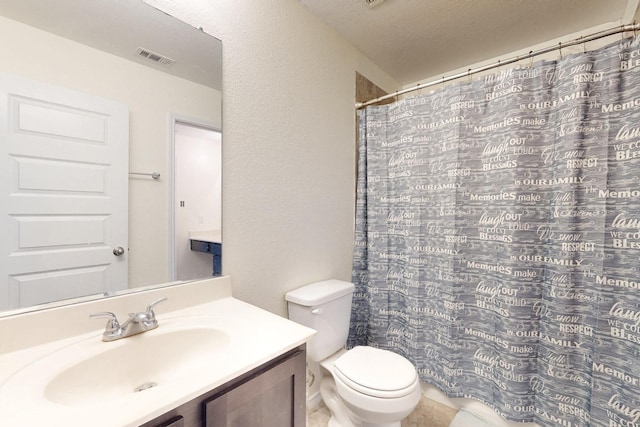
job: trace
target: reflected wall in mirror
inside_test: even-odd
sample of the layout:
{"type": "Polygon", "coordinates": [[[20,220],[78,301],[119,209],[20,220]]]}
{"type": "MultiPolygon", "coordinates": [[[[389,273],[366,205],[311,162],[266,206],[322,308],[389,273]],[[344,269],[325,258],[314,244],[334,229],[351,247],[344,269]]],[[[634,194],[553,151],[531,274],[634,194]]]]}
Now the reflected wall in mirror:
{"type": "MultiPolygon", "coordinates": [[[[215,235],[221,244],[220,144],[221,136],[221,41],[138,0],[50,0],[0,0],[0,37],[7,42],[0,44],[3,100],[0,152],[7,170],[0,175],[0,233],[3,237],[0,270],[0,316],[32,309],[77,301],[76,297],[95,298],[121,290],[136,290],[144,287],[213,274],[215,256],[210,251],[184,250],[190,239],[183,234],[215,235]],[[211,132],[219,147],[206,166],[209,176],[179,184],[187,188],[210,188],[212,191],[189,194],[189,205],[184,194],[174,193],[175,167],[174,151],[184,138],[181,134],[182,124],[211,132]],[[77,260],[85,250],[100,255],[84,265],[65,267],[59,260],[65,256],[77,260]],[[115,182],[124,182],[124,205],[128,205],[128,213],[109,200],[115,182]],[[121,280],[105,266],[112,264],[127,267],[121,280]],[[93,108],[102,102],[121,109],[119,114],[93,108]],[[73,160],[49,153],[51,146],[65,149],[73,160]],[[179,274],[176,262],[186,256],[195,256],[179,274]],[[119,223],[125,223],[124,237],[109,238],[119,223]],[[83,205],[87,210],[75,214],[62,201],[83,205]],[[103,155],[109,143],[119,147],[122,155],[103,155]],[[81,101],[62,102],[58,92],[79,96],[81,101]],[[111,117],[121,115],[124,108],[124,128],[111,124],[111,117]],[[82,132],[63,127],[80,120],[82,132]],[[121,171],[109,169],[112,162],[125,164],[121,171]],[[89,152],[85,147],[97,148],[97,152],[81,158],[79,153],[89,152]],[[187,213],[186,218],[176,220],[176,213],[187,213]],[[15,81],[23,89],[13,94],[15,81]],[[36,268],[34,259],[45,266],[36,268]],[[36,211],[44,204],[48,210],[36,211]]],[[[195,139],[193,131],[186,139],[195,139]]]]}

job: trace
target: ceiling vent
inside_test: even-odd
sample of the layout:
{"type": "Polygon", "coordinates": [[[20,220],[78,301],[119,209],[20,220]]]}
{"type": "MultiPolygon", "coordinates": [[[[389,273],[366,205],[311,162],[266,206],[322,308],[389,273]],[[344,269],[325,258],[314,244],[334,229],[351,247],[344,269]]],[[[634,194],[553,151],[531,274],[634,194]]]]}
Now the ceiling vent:
{"type": "Polygon", "coordinates": [[[383,0],[363,0],[363,1],[367,7],[372,8],[379,5],[385,1],[383,0]]]}
{"type": "Polygon", "coordinates": [[[138,56],[146,59],[155,63],[164,65],[168,66],[176,62],[172,59],[144,48],[139,47],[136,52],[138,56]]]}

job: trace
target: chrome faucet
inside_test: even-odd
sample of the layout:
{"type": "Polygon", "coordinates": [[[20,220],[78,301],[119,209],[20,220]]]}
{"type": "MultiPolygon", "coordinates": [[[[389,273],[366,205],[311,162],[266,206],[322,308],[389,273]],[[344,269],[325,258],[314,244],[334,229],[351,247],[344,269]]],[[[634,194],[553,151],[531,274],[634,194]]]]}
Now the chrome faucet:
{"type": "Polygon", "coordinates": [[[113,341],[148,331],[158,327],[158,323],[153,310],[154,306],[168,299],[167,297],[163,297],[149,304],[144,312],[130,313],[128,318],[122,325],[118,322],[117,317],[113,312],[101,312],[91,313],[89,317],[108,317],[109,319],[106,324],[102,339],[105,342],[113,341]]]}

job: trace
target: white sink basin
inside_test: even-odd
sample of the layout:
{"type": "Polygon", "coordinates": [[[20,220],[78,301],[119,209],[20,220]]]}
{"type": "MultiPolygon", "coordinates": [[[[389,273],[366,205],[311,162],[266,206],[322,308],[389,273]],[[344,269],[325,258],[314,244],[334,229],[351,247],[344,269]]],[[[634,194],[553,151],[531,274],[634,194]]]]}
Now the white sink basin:
{"type": "MultiPolygon", "coordinates": [[[[225,332],[212,328],[196,327],[191,329],[166,330],[158,329],[120,340],[119,346],[110,348],[113,343],[102,343],[105,350],[79,362],[56,375],[44,388],[45,399],[57,404],[72,405],[100,402],[133,394],[147,392],[152,388],[174,382],[196,377],[204,372],[213,368],[212,362],[229,344],[230,338],[225,332]]],[[[71,346],[61,352],[77,353],[77,346],[71,346]]]]}
{"type": "Polygon", "coordinates": [[[161,320],[157,329],[111,342],[102,342],[100,334],[96,334],[46,355],[17,372],[1,386],[0,400],[6,395],[15,398],[42,402],[51,405],[76,407],[90,405],[117,405],[122,402],[139,400],[144,395],[158,395],[193,384],[223,368],[225,363],[234,355],[231,336],[235,333],[233,325],[223,325],[221,319],[213,316],[194,316],[161,320]]]}

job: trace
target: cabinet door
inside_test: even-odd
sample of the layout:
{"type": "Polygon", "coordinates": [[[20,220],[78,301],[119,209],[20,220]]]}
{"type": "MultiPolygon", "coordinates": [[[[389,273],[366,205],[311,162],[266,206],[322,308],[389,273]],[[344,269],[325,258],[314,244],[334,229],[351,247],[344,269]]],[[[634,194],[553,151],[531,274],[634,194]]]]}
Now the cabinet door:
{"type": "Polygon", "coordinates": [[[305,379],[306,369],[305,352],[301,351],[248,381],[225,393],[205,402],[205,427],[304,427],[306,422],[306,383],[305,379]]]}
{"type": "Polygon", "coordinates": [[[184,418],[181,416],[177,416],[165,422],[157,425],[156,427],[184,427],[184,418]]]}

